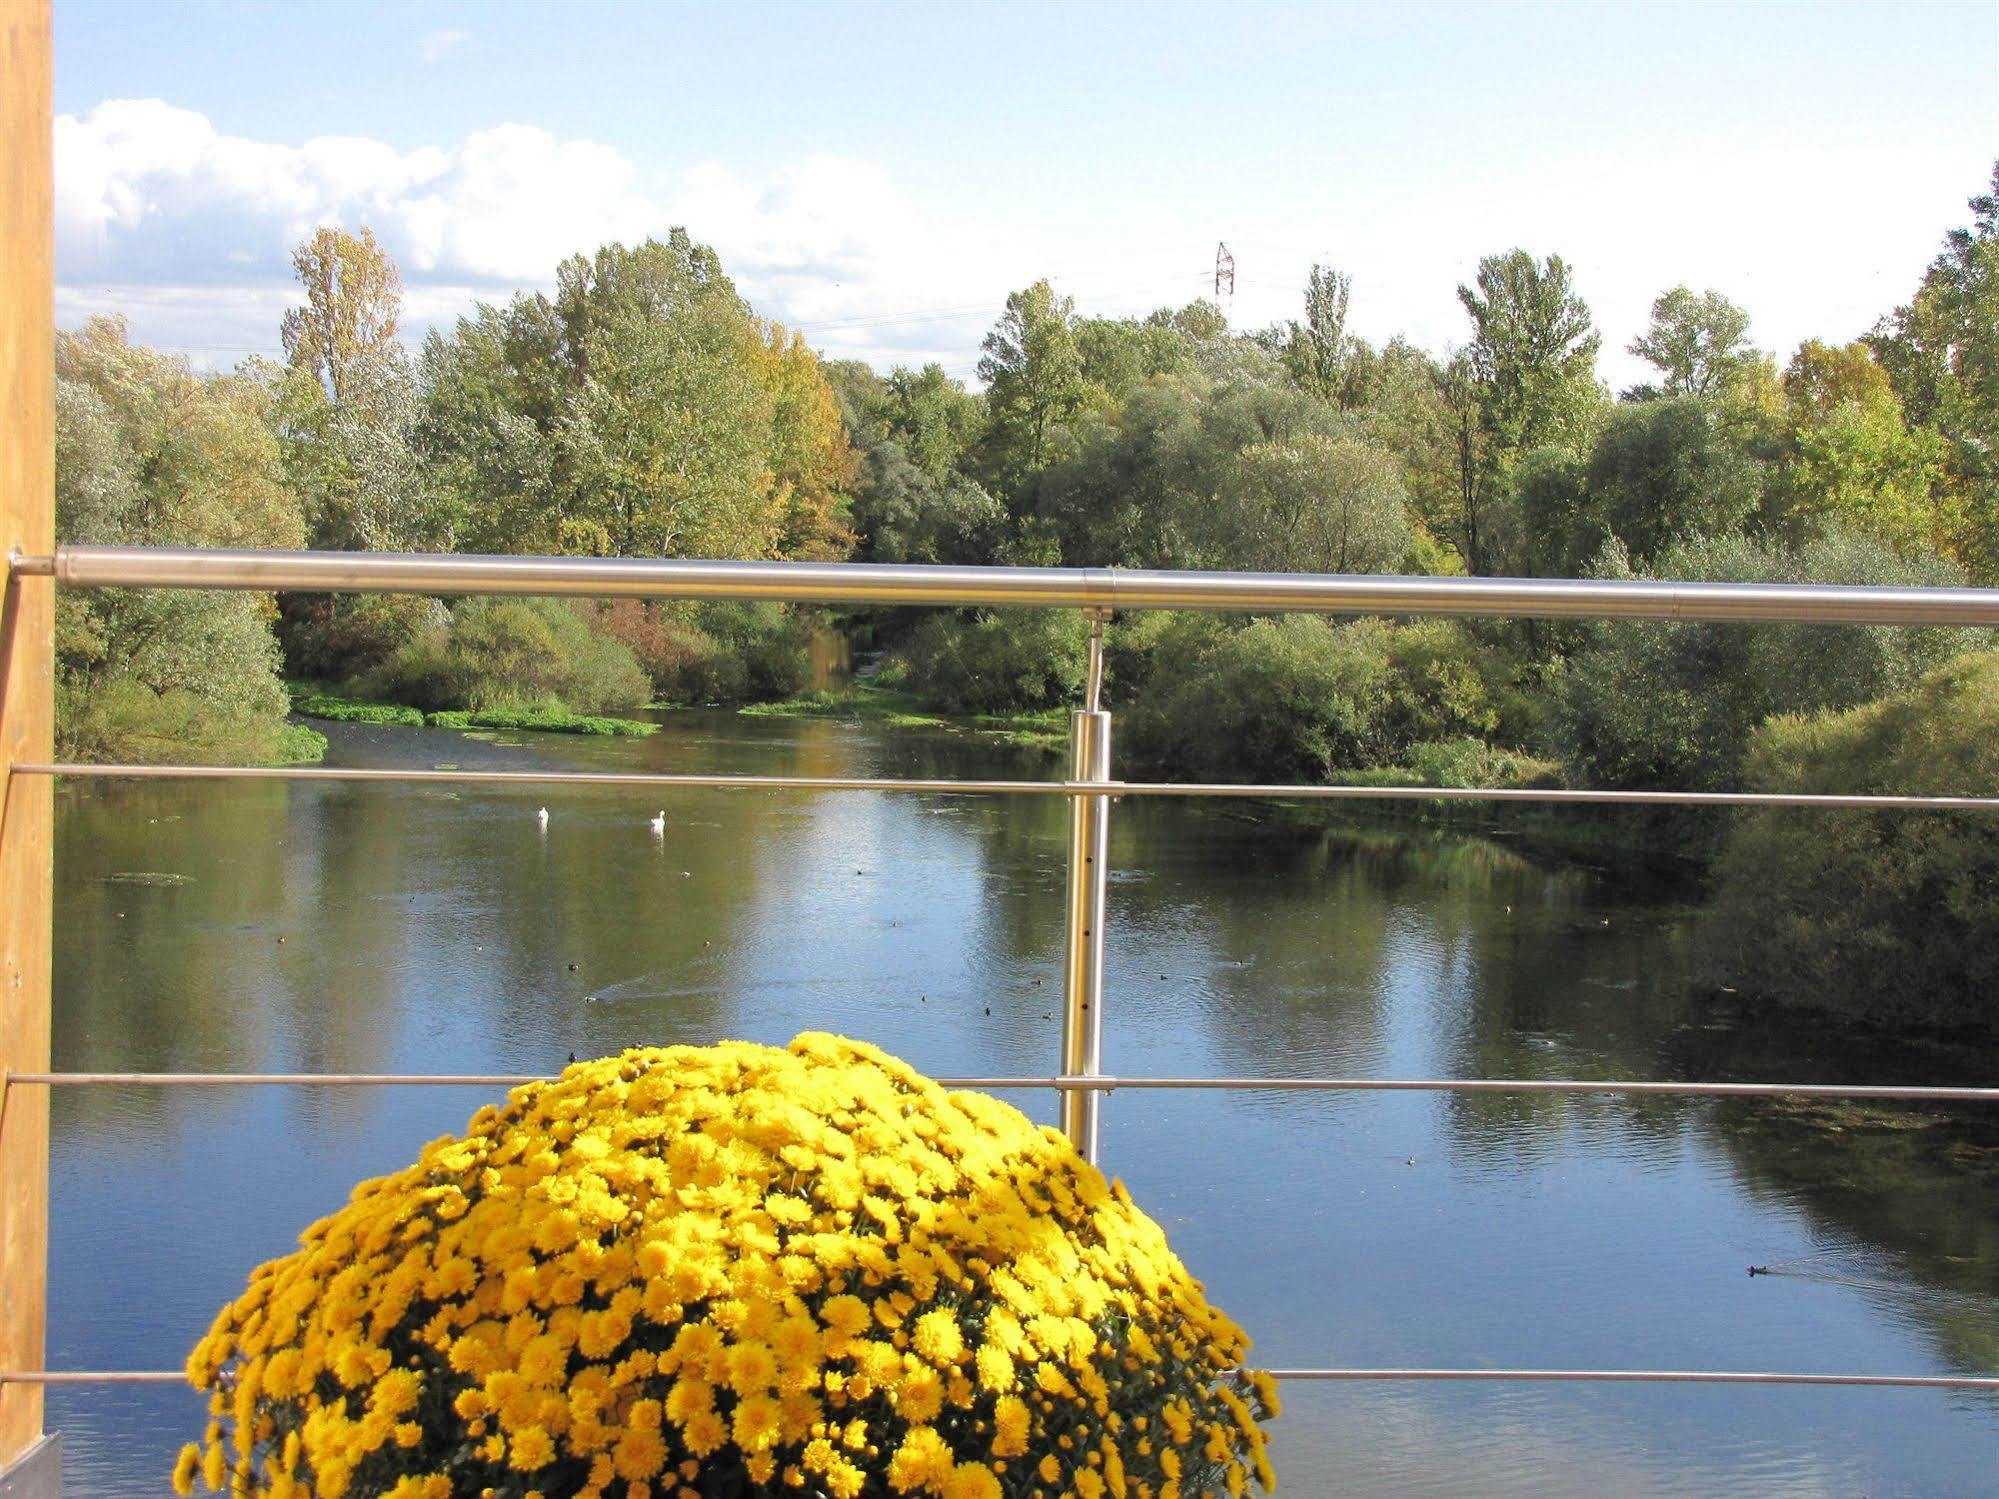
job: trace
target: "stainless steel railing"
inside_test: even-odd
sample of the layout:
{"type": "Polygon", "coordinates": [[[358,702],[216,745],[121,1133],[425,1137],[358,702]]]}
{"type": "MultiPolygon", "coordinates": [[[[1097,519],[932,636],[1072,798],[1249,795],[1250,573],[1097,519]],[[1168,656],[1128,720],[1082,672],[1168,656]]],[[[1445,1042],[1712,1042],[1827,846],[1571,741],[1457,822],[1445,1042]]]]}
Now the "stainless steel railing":
{"type": "Polygon", "coordinates": [[[165,587],[243,590],[735,599],[804,603],[1302,612],[1934,625],[1999,625],[1999,591],[1826,585],[1329,575],[1219,572],[367,553],[335,553],[69,545],[47,556],[15,556],[12,565],[19,576],[49,576],[75,587],[165,587]]]}
{"type": "MultiPolygon", "coordinates": [[[[944,1078],[948,1086],[1057,1091],[1064,1128],[1087,1158],[1098,1159],[1102,1098],[1117,1089],[1297,1092],[1502,1092],[1700,1097],[1830,1097],[1936,1103],[1999,1103],[1999,1087],[1668,1082],[1574,1079],[1384,1079],[1317,1077],[1122,1077],[1103,1071],[1102,1030],[1107,834],[1111,803],[1128,796],[1467,801],[1995,812],[1999,797],[1297,785],[1124,782],[1111,777],[1111,715],[1101,708],[1103,622],[1113,608],[1887,625],[1999,626],[1999,590],[1653,582],[1390,577],[304,552],[66,546],[47,556],[11,556],[14,576],[54,578],[59,586],[732,599],[817,603],[1076,608],[1091,621],[1085,705],[1073,713],[1070,774],[1060,781],[675,774],[393,770],[55,763],[14,765],[13,773],[33,776],[615,786],[1068,797],[1070,810],[1060,1071],[1049,1075],[944,1078]]],[[[1504,1381],[1830,1385],[1999,1391],[1999,1376],[1931,1376],[1767,1371],[1321,1367],[1272,1370],[1279,1379],[1311,1381],[1504,1381]]],[[[429,1074],[22,1072],[3,1079],[6,1086],[84,1087],[357,1086],[516,1086],[537,1075],[429,1074]]],[[[56,1385],[178,1382],[179,1371],[0,1371],[0,1383],[56,1385]]]]}

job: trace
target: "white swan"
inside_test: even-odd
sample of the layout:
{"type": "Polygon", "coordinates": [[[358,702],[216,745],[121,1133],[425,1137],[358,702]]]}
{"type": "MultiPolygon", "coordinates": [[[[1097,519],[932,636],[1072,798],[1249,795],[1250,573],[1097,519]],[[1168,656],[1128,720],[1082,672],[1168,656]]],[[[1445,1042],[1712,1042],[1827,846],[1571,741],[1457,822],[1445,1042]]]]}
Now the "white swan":
{"type": "Polygon", "coordinates": [[[545,830],[549,821],[549,813],[547,808],[543,805],[538,811],[536,815],[539,826],[545,830]]]}
{"type": "Polygon", "coordinates": [[[665,828],[665,816],[662,808],[649,822],[650,829],[655,836],[663,836],[665,828]]]}

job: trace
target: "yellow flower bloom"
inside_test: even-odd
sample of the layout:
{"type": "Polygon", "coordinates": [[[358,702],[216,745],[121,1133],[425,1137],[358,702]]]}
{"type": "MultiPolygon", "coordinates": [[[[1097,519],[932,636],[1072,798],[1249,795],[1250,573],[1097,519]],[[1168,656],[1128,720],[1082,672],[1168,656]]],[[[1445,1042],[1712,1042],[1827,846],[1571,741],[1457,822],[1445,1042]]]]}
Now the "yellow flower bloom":
{"type": "Polygon", "coordinates": [[[463,1136],[432,1142],[409,1170],[361,1184],[344,1207],[307,1229],[296,1252],[260,1269],[187,1358],[188,1380],[211,1397],[210,1427],[174,1466],[177,1493],[200,1481],[251,1499],[321,1499],[368,1491],[417,1499],[481,1493],[497,1468],[544,1475],[541,1488],[597,1499],[691,1499],[717,1473],[744,1475],[759,1488],[855,1499],[864,1492],[965,1499],[1040,1492],[1089,1499],[1166,1499],[1274,1484],[1262,1425],[1276,1412],[1275,1386],[1242,1368],[1248,1339],[1215,1308],[1126,1192],[1079,1159],[1065,1138],[984,1095],[947,1093],[885,1053],[835,1037],[806,1034],[782,1051],[745,1044],[635,1051],[581,1065],[476,1113],[463,1136]]]}
{"type": "Polygon", "coordinates": [[[974,1463],[960,1463],[943,1485],[943,1499],[1002,1499],[1002,1491],[999,1480],[990,1469],[974,1463]]]}

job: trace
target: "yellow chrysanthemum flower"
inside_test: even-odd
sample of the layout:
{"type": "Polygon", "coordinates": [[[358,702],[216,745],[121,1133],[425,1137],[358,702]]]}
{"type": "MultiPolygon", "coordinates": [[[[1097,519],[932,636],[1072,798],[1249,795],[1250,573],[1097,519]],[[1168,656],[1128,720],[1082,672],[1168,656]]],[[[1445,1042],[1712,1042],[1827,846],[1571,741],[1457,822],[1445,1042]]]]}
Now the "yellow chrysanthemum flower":
{"type": "Polygon", "coordinates": [[[662,1499],[728,1488],[793,1488],[843,1499],[881,1491],[939,1499],[1000,1499],[1028,1479],[1084,1499],[1167,1499],[1274,1485],[1261,1426],[1277,1404],[1268,1378],[1240,1371],[1248,1340],[1214,1308],[1122,1186],[1105,1180],[1058,1135],[984,1095],[948,1092],[872,1047],[808,1033],[781,1050],[743,1044],[638,1051],[581,1065],[476,1113],[463,1136],[434,1141],[407,1171],[360,1185],[347,1205],[307,1230],[294,1254],[259,1269],[187,1359],[188,1380],[211,1395],[211,1424],[174,1466],[174,1490],[324,1499],[365,1491],[416,1499],[515,1491],[534,1473],[533,1499],[662,1499]]]}

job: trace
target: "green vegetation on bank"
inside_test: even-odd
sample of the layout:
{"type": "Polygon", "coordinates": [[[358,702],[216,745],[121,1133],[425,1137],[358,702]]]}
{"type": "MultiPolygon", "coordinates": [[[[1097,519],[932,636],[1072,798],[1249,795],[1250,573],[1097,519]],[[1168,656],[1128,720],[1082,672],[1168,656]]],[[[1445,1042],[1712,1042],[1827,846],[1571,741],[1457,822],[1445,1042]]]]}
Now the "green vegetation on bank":
{"type": "MultiPolygon", "coordinates": [[[[1753,991],[1796,1004],[1828,1008],[1876,1024],[1975,1025],[1999,1031],[1999,820],[1990,812],[1843,811],[1823,814],[1764,807],[1737,819],[1717,864],[1712,938],[1721,964],[1753,991]]],[[[1776,717],[1755,732],[1748,751],[1748,780],[1759,790],[1992,796],[1999,787],[1999,651],[1961,657],[1899,692],[1847,711],[1776,717]]]]}
{"type": "Polygon", "coordinates": [[[424,722],[435,728],[512,730],[565,733],[604,737],[644,737],[657,731],[659,725],[647,721],[569,713],[558,709],[492,709],[488,710],[446,710],[425,715],[424,722]]]}
{"type": "Polygon", "coordinates": [[[487,729],[569,733],[600,736],[641,737],[657,731],[658,725],[647,721],[572,713],[560,708],[499,708],[472,710],[441,710],[428,713],[400,704],[363,701],[310,692],[293,699],[292,710],[302,716],[337,722],[456,729],[487,729]]]}
{"type": "Polygon", "coordinates": [[[292,711],[302,716],[330,721],[387,725],[422,726],[426,717],[421,710],[397,704],[364,702],[317,693],[293,698],[292,711]]]}

